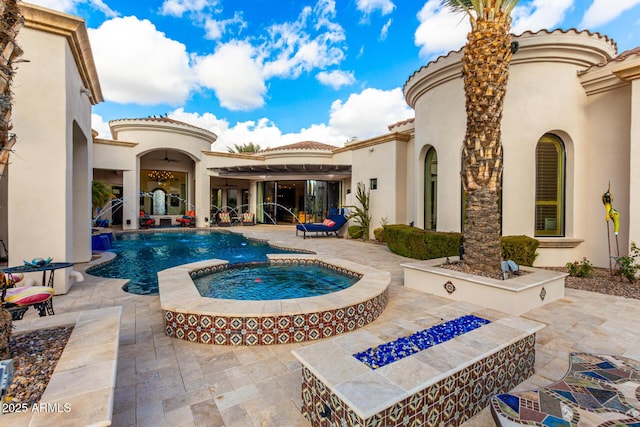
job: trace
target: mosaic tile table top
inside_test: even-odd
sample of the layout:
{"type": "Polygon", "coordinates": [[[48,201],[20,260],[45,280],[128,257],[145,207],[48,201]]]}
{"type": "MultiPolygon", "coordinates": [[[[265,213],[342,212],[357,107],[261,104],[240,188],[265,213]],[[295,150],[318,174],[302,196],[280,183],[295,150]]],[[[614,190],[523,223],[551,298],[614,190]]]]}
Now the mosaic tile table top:
{"type": "Polygon", "coordinates": [[[387,304],[387,289],[391,280],[390,273],[348,261],[309,254],[284,254],[280,255],[268,255],[269,262],[287,264],[317,263],[350,275],[357,275],[361,279],[347,289],[319,296],[278,300],[242,301],[202,297],[191,278],[226,268],[227,260],[210,260],[187,264],[158,272],[160,301],[165,320],[165,333],[169,336],[198,343],[225,345],[262,345],[296,343],[330,337],[354,330],[372,322],[382,313],[387,304]]]}
{"type": "Polygon", "coordinates": [[[491,403],[492,414],[499,426],[506,427],[524,426],[563,427],[595,426],[600,427],[640,427],[640,362],[632,359],[617,356],[601,355],[586,353],[572,353],[569,357],[570,367],[564,378],[548,386],[529,391],[501,394],[494,397],[491,403]]]}
{"type": "Polygon", "coordinates": [[[513,344],[533,335],[544,327],[542,323],[486,309],[474,304],[458,301],[429,310],[413,321],[404,320],[390,333],[389,327],[379,329],[370,328],[319,342],[292,352],[306,369],[354,412],[361,419],[368,419],[394,405],[446,378],[452,378],[457,373],[513,344]],[[374,370],[354,357],[356,353],[385,343],[414,332],[458,318],[468,314],[476,314],[491,321],[491,323],[439,344],[393,362],[374,370]]]}

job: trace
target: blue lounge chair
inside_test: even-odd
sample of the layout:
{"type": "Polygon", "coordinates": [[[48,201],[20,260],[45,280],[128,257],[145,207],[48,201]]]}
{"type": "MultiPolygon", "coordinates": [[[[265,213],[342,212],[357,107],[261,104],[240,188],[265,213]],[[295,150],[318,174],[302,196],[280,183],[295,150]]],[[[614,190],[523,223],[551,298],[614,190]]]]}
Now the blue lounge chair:
{"type": "Polygon", "coordinates": [[[303,231],[303,238],[306,238],[306,233],[317,233],[315,234],[323,233],[327,236],[333,234],[337,237],[339,237],[338,232],[347,222],[344,209],[332,208],[326,218],[322,223],[318,223],[296,224],[296,237],[299,231],[303,231]]]}

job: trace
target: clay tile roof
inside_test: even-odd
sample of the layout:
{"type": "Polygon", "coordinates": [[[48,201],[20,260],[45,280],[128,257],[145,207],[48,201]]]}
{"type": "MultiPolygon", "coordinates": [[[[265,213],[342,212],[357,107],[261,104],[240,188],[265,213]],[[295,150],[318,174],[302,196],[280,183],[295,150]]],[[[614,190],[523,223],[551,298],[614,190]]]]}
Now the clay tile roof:
{"type": "Polygon", "coordinates": [[[195,129],[208,132],[213,134],[214,133],[208,130],[185,122],[172,119],[166,116],[148,116],[150,117],[136,118],[116,119],[109,122],[128,121],[148,121],[175,124],[186,126],[195,129]]]}
{"type": "Polygon", "coordinates": [[[640,55],[640,46],[627,50],[621,53],[616,57],[611,60],[612,61],[620,61],[625,59],[631,56],[638,55],[640,55]]]}
{"type": "MultiPolygon", "coordinates": [[[[536,31],[526,31],[518,35],[512,34],[516,40],[520,36],[527,34],[535,35],[540,34],[546,34],[559,33],[566,34],[571,32],[579,34],[584,34],[591,36],[599,37],[609,43],[617,49],[617,45],[614,40],[609,37],[598,32],[592,32],[588,30],[579,30],[575,28],[572,28],[567,30],[559,29],[551,30],[543,29],[536,31]]],[[[446,55],[442,55],[424,65],[410,75],[403,86],[403,93],[411,79],[421,71],[427,68],[431,65],[445,59],[451,55],[462,52],[464,51],[464,45],[460,49],[448,52],[446,55]]],[[[611,60],[616,60],[623,55],[621,55],[611,60]]],[[[606,65],[604,64],[599,64],[595,66],[606,65]]]]}
{"type": "Polygon", "coordinates": [[[388,126],[388,128],[390,131],[394,128],[400,126],[414,122],[415,122],[415,118],[408,118],[408,119],[401,121],[395,123],[388,126]]]}
{"type": "Polygon", "coordinates": [[[277,147],[269,148],[260,151],[261,153],[266,152],[278,151],[287,150],[313,150],[328,151],[332,151],[338,147],[314,141],[304,141],[296,143],[277,147]]]}

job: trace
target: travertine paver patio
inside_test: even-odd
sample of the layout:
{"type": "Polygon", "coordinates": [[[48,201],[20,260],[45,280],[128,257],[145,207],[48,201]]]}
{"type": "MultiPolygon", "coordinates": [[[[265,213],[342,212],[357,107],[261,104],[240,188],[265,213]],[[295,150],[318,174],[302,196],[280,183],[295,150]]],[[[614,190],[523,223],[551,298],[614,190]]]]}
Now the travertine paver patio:
{"type": "MultiPolygon", "coordinates": [[[[124,280],[95,278],[85,275],[85,281],[74,285],[68,294],[55,297],[54,304],[57,313],[120,305],[122,309],[120,344],[113,419],[113,426],[308,426],[301,414],[301,371],[291,352],[302,345],[293,344],[255,347],[228,347],[189,343],[166,336],[158,297],[131,295],[121,290],[124,280]]],[[[568,368],[568,354],[573,351],[616,354],[640,360],[640,301],[568,289],[564,298],[522,316],[548,325],[537,334],[536,355],[536,374],[517,388],[522,390],[550,384],[563,376],[568,368]]],[[[389,305],[380,318],[365,328],[385,328],[391,340],[402,327],[403,319],[414,318],[426,309],[450,303],[447,299],[420,293],[402,287],[403,275],[400,264],[408,259],[391,254],[385,246],[332,238],[296,239],[293,226],[258,226],[254,227],[233,227],[230,231],[246,233],[250,237],[269,239],[275,244],[313,250],[322,255],[343,258],[391,272],[392,280],[389,293],[389,305]]],[[[487,408],[464,426],[481,427],[494,425],[490,413],[487,408]]],[[[31,309],[24,318],[38,315],[31,309]]]]}

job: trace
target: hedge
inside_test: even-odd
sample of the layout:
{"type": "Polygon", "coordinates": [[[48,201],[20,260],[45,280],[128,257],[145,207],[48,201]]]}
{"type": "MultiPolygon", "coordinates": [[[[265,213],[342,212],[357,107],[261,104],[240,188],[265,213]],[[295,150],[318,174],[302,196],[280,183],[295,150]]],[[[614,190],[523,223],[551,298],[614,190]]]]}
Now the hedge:
{"type": "MultiPolygon", "coordinates": [[[[395,253],[407,257],[422,260],[440,258],[459,255],[459,248],[463,241],[463,234],[455,232],[439,232],[426,230],[401,224],[384,226],[384,235],[388,248],[395,253]]],[[[532,266],[537,255],[536,250],[539,244],[538,240],[527,236],[501,236],[502,256],[504,260],[512,260],[519,265],[532,266]]]]}
{"type": "Polygon", "coordinates": [[[348,235],[353,239],[359,239],[363,237],[364,231],[363,233],[363,228],[359,225],[352,225],[348,227],[348,235]]]}
{"type": "Polygon", "coordinates": [[[537,256],[536,251],[539,245],[539,241],[537,239],[523,235],[518,236],[501,236],[502,256],[504,260],[513,260],[517,265],[532,266],[537,256]]]}
{"type": "Polygon", "coordinates": [[[389,225],[384,227],[384,235],[388,248],[393,252],[403,256],[422,260],[427,259],[440,258],[450,256],[457,256],[463,237],[461,233],[449,232],[438,232],[421,229],[401,224],[389,225]]]}

